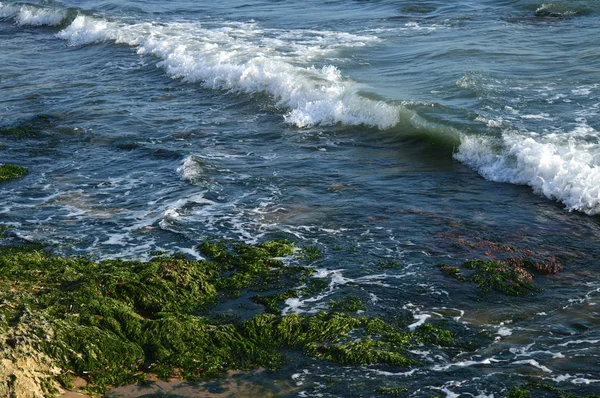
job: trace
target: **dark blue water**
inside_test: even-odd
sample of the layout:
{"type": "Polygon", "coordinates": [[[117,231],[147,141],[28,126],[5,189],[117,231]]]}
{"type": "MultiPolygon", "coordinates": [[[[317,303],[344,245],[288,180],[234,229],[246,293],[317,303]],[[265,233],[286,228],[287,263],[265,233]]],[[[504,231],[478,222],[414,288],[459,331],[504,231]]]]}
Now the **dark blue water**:
{"type": "Polygon", "coordinates": [[[330,283],[328,292],[316,301],[290,302],[286,311],[315,312],[343,294],[357,295],[367,302],[369,315],[413,315],[416,321],[446,320],[478,342],[471,351],[419,353],[426,365],[417,369],[355,368],[298,359],[272,377],[289,386],[281,394],[305,396],[369,396],[378,385],[406,385],[413,396],[447,395],[502,396],[509,388],[535,379],[581,394],[599,391],[600,283],[596,270],[600,253],[600,148],[599,144],[600,70],[597,66],[600,10],[596,1],[500,1],[420,2],[400,1],[311,1],[127,2],[78,2],[0,3],[0,126],[33,125],[37,136],[0,136],[0,162],[26,166],[31,174],[20,180],[1,185],[0,223],[12,225],[11,235],[54,246],[57,253],[145,259],[151,250],[183,251],[197,257],[194,247],[201,239],[230,238],[254,242],[283,237],[322,249],[324,256],[313,264],[330,283]],[[434,264],[459,264],[502,245],[558,259],[566,266],[560,274],[535,278],[543,292],[523,298],[490,297],[474,301],[475,288],[444,278],[434,264]]]}

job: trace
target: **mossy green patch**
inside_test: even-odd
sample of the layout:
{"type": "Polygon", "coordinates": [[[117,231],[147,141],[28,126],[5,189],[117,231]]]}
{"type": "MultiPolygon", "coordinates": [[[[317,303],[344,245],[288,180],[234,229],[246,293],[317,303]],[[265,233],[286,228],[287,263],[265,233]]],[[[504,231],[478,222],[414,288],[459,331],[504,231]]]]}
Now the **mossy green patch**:
{"type": "MultiPolygon", "coordinates": [[[[160,255],[147,262],[115,260],[97,262],[84,258],[61,258],[49,255],[35,247],[3,247],[0,251],[0,316],[0,332],[6,339],[25,327],[29,342],[61,370],[52,376],[44,391],[52,396],[55,380],[68,386],[70,373],[83,377],[89,382],[88,390],[98,394],[108,387],[144,380],[150,373],[165,378],[176,376],[191,380],[219,375],[231,369],[243,370],[258,367],[275,370],[285,362],[283,351],[293,349],[319,359],[347,364],[405,366],[418,364],[409,351],[410,347],[423,345],[450,346],[453,334],[427,324],[410,332],[377,318],[352,315],[364,305],[352,295],[331,304],[331,311],[312,315],[280,314],[282,300],[300,295],[299,286],[310,283],[312,269],[287,265],[280,259],[298,251],[287,241],[273,241],[253,246],[221,243],[204,243],[199,247],[210,260],[192,260],[180,255],[160,255]],[[239,297],[248,298],[265,306],[265,312],[243,321],[237,316],[213,316],[211,309],[239,297]],[[274,293],[250,295],[267,291],[274,293]]],[[[10,337],[16,348],[22,340],[10,337]]]]}
{"type": "Polygon", "coordinates": [[[367,309],[360,298],[353,296],[348,296],[338,301],[331,301],[329,304],[331,311],[338,312],[345,312],[354,313],[358,311],[363,311],[367,309]]]}
{"type": "Polygon", "coordinates": [[[527,270],[521,266],[504,262],[498,262],[486,260],[472,260],[464,263],[461,268],[444,264],[438,264],[439,268],[445,276],[476,284],[480,291],[485,294],[493,291],[512,296],[520,296],[532,292],[536,292],[540,290],[533,283],[533,275],[527,270]],[[462,270],[466,270],[471,273],[465,276],[462,270]]]}
{"type": "Polygon", "coordinates": [[[439,264],[440,271],[444,274],[444,276],[457,279],[461,281],[465,281],[466,279],[464,275],[462,273],[459,267],[452,266],[444,264],[439,264]]]}
{"type": "Polygon", "coordinates": [[[506,396],[508,398],[526,398],[530,397],[530,392],[528,389],[519,387],[513,387],[515,388],[511,388],[506,396]]]}
{"type": "Polygon", "coordinates": [[[3,235],[7,230],[11,228],[11,226],[9,225],[0,225],[0,240],[3,239],[3,235]]]}
{"type": "Polygon", "coordinates": [[[525,294],[529,292],[534,292],[539,290],[532,282],[532,275],[524,269],[519,267],[511,267],[497,262],[480,260],[473,260],[465,263],[463,266],[476,271],[468,278],[477,285],[481,291],[486,293],[493,290],[504,294],[516,296],[525,294]]]}
{"type": "Polygon", "coordinates": [[[10,127],[0,128],[0,135],[9,135],[21,137],[25,136],[29,136],[37,134],[37,132],[31,124],[23,124],[18,126],[10,127]]]}
{"type": "Polygon", "coordinates": [[[437,327],[430,324],[423,324],[413,332],[414,340],[419,343],[430,345],[444,346],[448,347],[454,344],[454,333],[448,330],[437,327]]]}
{"type": "Polygon", "coordinates": [[[600,394],[593,394],[581,396],[566,391],[562,389],[545,384],[535,382],[529,383],[519,387],[515,387],[511,388],[505,398],[524,398],[542,396],[550,398],[600,398],[600,394]]]}
{"type": "Polygon", "coordinates": [[[305,258],[306,259],[310,261],[315,260],[321,257],[322,253],[320,249],[316,246],[311,246],[303,249],[302,252],[305,258]]]}
{"type": "Polygon", "coordinates": [[[324,345],[316,343],[312,343],[306,347],[308,353],[314,357],[344,364],[358,365],[385,364],[391,366],[407,366],[416,364],[419,362],[407,357],[405,353],[396,351],[390,345],[383,341],[372,339],[361,339],[342,344],[324,345]]]}
{"type": "Polygon", "coordinates": [[[400,396],[408,392],[408,388],[405,386],[399,386],[395,387],[379,387],[373,390],[377,394],[388,396],[400,396]]]}
{"type": "Polygon", "coordinates": [[[20,178],[28,174],[28,172],[26,168],[17,165],[9,164],[0,165],[0,183],[10,180],[20,178]]]}
{"type": "Polygon", "coordinates": [[[265,311],[271,313],[275,314],[279,314],[281,305],[289,298],[295,298],[299,297],[299,292],[295,290],[286,290],[285,292],[278,294],[272,294],[264,296],[255,296],[251,298],[255,303],[263,305],[265,307],[265,311]]]}

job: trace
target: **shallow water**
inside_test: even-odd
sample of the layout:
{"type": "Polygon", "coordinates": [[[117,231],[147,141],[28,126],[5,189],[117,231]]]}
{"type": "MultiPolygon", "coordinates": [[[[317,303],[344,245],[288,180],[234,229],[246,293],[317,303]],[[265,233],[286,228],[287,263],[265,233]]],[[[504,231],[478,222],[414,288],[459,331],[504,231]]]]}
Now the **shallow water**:
{"type": "Polygon", "coordinates": [[[29,176],[1,186],[0,223],[13,225],[12,236],[53,245],[58,253],[109,257],[145,258],[151,250],[181,251],[199,257],[193,246],[203,239],[232,238],[251,242],[283,237],[322,249],[324,256],[313,263],[330,285],[325,294],[312,301],[289,301],[286,311],[315,312],[343,293],[365,298],[370,314],[390,316],[412,314],[417,322],[444,319],[478,343],[470,352],[420,352],[425,366],[415,369],[355,368],[292,357],[285,369],[261,380],[281,380],[294,388],[279,395],[368,396],[379,385],[406,385],[413,396],[468,394],[502,396],[510,387],[537,379],[582,394],[600,390],[598,301],[600,281],[595,271],[600,257],[599,78],[597,47],[600,10],[596,2],[462,1],[457,3],[396,1],[230,1],[223,3],[129,1],[0,3],[0,127],[33,124],[38,136],[0,136],[0,161],[26,166],[29,176]],[[543,292],[523,298],[477,297],[473,287],[442,277],[435,263],[459,264],[499,244],[559,258],[566,268],[557,275],[535,278],[543,292]]]}

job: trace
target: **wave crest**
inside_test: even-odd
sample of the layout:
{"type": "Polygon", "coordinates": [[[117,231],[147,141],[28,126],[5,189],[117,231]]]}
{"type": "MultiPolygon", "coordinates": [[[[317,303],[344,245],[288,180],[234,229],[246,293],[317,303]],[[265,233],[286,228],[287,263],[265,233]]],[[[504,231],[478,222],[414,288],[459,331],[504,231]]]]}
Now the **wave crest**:
{"type": "Polygon", "coordinates": [[[474,168],[485,178],[492,181],[531,186],[535,192],[548,198],[558,200],[565,204],[566,209],[579,211],[592,215],[600,213],[600,159],[597,155],[600,151],[597,132],[589,133],[591,128],[581,127],[568,134],[553,134],[542,136],[533,134],[529,136],[513,133],[504,133],[501,138],[496,139],[482,136],[465,136],[462,140],[455,158],[474,168]]]}

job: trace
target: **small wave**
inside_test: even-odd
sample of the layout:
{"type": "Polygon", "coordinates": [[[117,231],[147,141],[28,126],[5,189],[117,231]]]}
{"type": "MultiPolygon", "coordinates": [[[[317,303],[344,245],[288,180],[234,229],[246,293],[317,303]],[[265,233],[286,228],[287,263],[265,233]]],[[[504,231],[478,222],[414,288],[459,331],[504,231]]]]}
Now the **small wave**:
{"type": "Polygon", "coordinates": [[[544,3],[535,10],[535,16],[539,18],[564,18],[586,13],[586,11],[584,10],[573,9],[563,4],[553,3],[544,3]]]}
{"type": "MultiPolygon", "coordinates": [[[[129,45],[137,48],[137,54],[157,56],[160,60],[157,65],[165,70],[170,77],[193,83],[198,82],[209,88],[226,90],[250,94],[267,93],[275,100],[277,105],[288,110],[284,117],[286,122],[299,127],[340,124],[375,126],[381,129],[388,129],[398,124],[401,106],[365,97],[360,92],[363,87],[351,80],[344,78],[335,66],[327,65],[320,68],[297,66],[305,59],[293,57],[294,51],[286,52],[279,49],[283,44],[256,39],[262,31],[254,32],[247,30],[243,33],[231,27],[206,28],[196,22],[160,24],[148,23],[128,25],[80,15],[69,26],[57,33],[57,37],[67,41],[69,45],[78,46],[106,41],[129,45]]],[[[366,41],[366,37],[322,31],[322,35],[331,39],[331,47],[335,49],[346,43],[350,45],[366,41]]],[[[295,32],[288,38],[291,44],[298,43],[299,32],[295,32]]],[[[307,36],[314,37],[315,31],[308,31],[307,36]]],[[[303,39],[310,44],[311,40],[303,39]]]]}
{"type": "Polygon", "coordinates": [[[13,19],[18,26],[58,26],[64,21],[67,15],[67,11],[51,8],[39,7],[28,5],[6,5],[0,2],[0,19],[13,19]]]}

